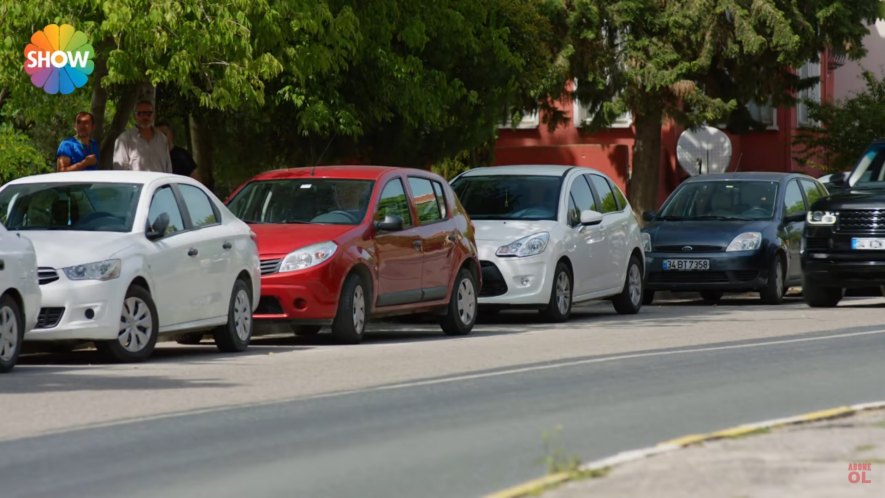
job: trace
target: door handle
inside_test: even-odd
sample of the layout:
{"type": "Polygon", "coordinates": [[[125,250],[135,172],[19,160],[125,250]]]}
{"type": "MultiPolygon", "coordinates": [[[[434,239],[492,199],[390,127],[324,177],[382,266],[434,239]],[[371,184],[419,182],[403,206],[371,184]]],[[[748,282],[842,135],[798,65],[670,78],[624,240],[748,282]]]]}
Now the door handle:
{"type": "Polygon", "coordinates": [[[423,244],[421,240],[414,240],[412,243],[413,246],[415,250],[419,251],[423,250],[422,249],[423,244]]]}
{"type": "Polygon", "coordinates": [[[228,241],[225,241],[222,246],[223,249],[226,250],[230,250],[232,247],[232,243],[228,241]]]}
{"type": "Polygon", "coordinates": [[[198,250],[195,248],[190,248],[187,253],[188,256],[193,257],[198,255],[198,250]]]}

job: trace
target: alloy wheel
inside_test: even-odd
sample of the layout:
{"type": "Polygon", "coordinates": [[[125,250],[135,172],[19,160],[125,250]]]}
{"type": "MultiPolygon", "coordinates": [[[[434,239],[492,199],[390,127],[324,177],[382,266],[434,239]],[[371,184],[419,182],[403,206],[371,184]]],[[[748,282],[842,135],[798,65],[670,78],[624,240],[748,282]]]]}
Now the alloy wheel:
{"type": "Polygon", "coordinates": [[[638,266],[631,264],[628,276],[628,286],[630,301],[635,305],[640,305],[642,298],[642,277],[638,266]]]}
{"type": "Polygon", "coordinates": [[[365,325],[366,314],[365,305],[365,299],[362,285],[358,285],[354,288],[353,301],[353,307],[352,316],[354,329],[359,334],[361,334],[365,325]]]}
{"type": "Polygon", "coordinates": [[[153,333],[153,322],[150,309],[146,302],[138,297],[130,297],[124,300],[118,339],[119,344],[128,351],[135,353],[140,351],[148,345],[150,338],[153,333]]]}
{"type": "Polygon", "coordinates": [[[570,284],[568,274],[564,272],[560,272],[557,277],[556,282],[556,299],[559,312],[564,315],[567,314],[570,308],[571,296],[570,284]]]}
{"type": "Polygon", "coordinates": [[[241,341],[245,341],[249,339],[251,334],[251,328],[252,314],[249,296],[245,290],[240,289],[236,297],[234,305],[234,323],[236,332],[238,337],[241,341]]]}
{"type": "Polygon", "coordinates": [[[13,357],[17,349],[18,341],[18,322],[15,315],[14,310],[7,306],[5,306],[0,309],[0,358],[4,361],[10,361],[13,357]]]}
{"type": "Polygon", "coordinates": [[[471,324],[475,316],[477,300],[472,282],[468,278],[462,279],[457,292],[457,308],[458,314],[463,324],[471,324]]]}

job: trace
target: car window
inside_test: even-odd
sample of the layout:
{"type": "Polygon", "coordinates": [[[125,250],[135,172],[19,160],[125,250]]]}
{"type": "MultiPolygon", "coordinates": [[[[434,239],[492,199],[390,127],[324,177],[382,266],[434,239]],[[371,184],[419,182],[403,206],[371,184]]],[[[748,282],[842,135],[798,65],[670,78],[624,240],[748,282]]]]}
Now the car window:
{"type": "Polygon", "coordinates": [[[589,178],[598,196],[601,208],[598,212],[607,213],[618,211],[618,204],[615,195],[606,179],[599,175],[591,174],[589,178]]]}
{"type": "Polygon", "coordinates": [[[560,194],[563,183],[561,176],[538,175],[506,175],[477,175],[461,176],[452,183],[452,187],[472,220],[557,220],[560,194]]]}
{"type": "Polygon", "coordinates": [[[436,194],[437,199],[440,209],[442,218],[448,218],[446,199],[444,192],[443,186],[439,182],[433,181],[433,187],[436,194]]]}
{"type": "Polygon", "coordinates": [[[183,230],[184,225],[180,211],[171,186],[167,185],[157,189],[152,198],[148,216],[148,224],[153,225],[158,217],[165,212],[169,217],[169,224],[164,235],[168,235],[183,230]]]}
{"type": "Polygon", "coordinates": [[[57,230],[131,232],[137,205],[142,185],[117,183],[60,182],[58,183],[34,183],[9,185],[0,192],[0,219],[9,229],[20,230],[57,230]]]}
{"type": "Polygon", "coordinates": [[[805,193],[809,209],[816,201],[826,196],[824,188],[820,185],[809,180],[800,180],[801,185],[805,193]]]}
{"type": "Polygon", "coordinates": [[[418,217],[421,224],[426,224],[441,220],[442,216],[437,198],[430,180],[423,178],[409,177],[408,181],[416,206],[418,213],[418,217]]]}
{"type": "Polygon", "coordinates": [[[218,218],[209,198],[204,192],[195,186],[184,184],[178,184],[178,187],[187,209],[194,227],[201,227],[216,224],[218,223],[218,218]]]}
{"type": "Polygon", "coordinates": [[[618,203],[618,209],[621,210],[625,209],[628,205],[628,201],[622,192],[620,188],[609,179],[608,178],[608,182],[610,187],[614,193],[618,203]]]}
{"type": "Polygon", "coordinates": [[[784,215],[787,216],[804,213],[806,210],[803,198],[797,180],[791,180],[786,187],[784,201],[784,215]]]}
{"type": "Polygon", "coordinates": [[[403,219],[403,227],[407,228],[412,226],[412,219],[410,211],[409,202],[402,184],[401,180],[397,178],[387,183],[384,188],[380,197],[377,211],[375,217],[375,221],[382,221],[386,215],[396,215],[403,219]]]}
{"type": "Polygon", "coordinates": [[[239,218],[248,223],[299,224],[326,224],[357,225],[364,219],[373,192],[374,181],[308,177],[254,181],[244,186],[228,203],[228,208],[239,218]]]}
{"type": "Polygon", "coordinates": [[[580,224],[580,212],[586,210],[597,210],[596,203],[591,190],[587,181],[583,175],[578,175],[574,180],[570,189],[570,194],[568,216],[568,222],[571,227],[580,224]]]}
{"type": "Polygon", "coordinates": [[[774,215],[777,197],[778,182],[758,180],[703,180],[683,183],[666,200],[660,210],[658,219],[681,220],[720,219],[753,220],[771,219],[774,215]]]}

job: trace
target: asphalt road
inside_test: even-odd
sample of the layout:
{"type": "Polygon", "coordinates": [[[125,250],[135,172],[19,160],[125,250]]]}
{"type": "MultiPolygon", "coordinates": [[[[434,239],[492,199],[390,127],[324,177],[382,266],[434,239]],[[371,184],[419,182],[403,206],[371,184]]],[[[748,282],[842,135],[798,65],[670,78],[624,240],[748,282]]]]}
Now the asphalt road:
{"type": "Polygon", "coordinates": [[[837,310],[811,310],[795,300],[783,307],[761,307],[737,300],[713,308],[687,302],[650,307],[631,322],[600,307],[587,309],[568,325],[544,330],[521,316],[503,316],[498,322],[481,326],[472,339],[438,340],[420,325],[400,324],[358,347],[335,347],[320,340],[257,339],[256,355],[212,360],[207,345],[190,350],[171,346],[155,361],[141,366],[92,365],[90,353],[28,357],[17,374],[0,379],[0,411],[8,413],[4,425],[22,428],[0,443],[0,496],[307,496],[311,497],[478,496],[545,474],[545,457],[554,453],[589,460],[683,435],[846,404],[884,399],[885,308],[880,299],[850,300],[837,310]],[[27,406],[44,405],[26,421],[18,401],[27,406]],[[308,375],[320,365],[353,369],[308,375]],[[106,407],[99,415],[80,403],[106,407]],[[235,374],[244,368],[251,372],[249,379],[235,374]],[[86,388],[76,389],[78,377],[85,380],[86,388]],[[57,407],[66,402],[76,403],[68,409],[57,407]],[[38,385],[29,390],[28,377],[38,385]]]}

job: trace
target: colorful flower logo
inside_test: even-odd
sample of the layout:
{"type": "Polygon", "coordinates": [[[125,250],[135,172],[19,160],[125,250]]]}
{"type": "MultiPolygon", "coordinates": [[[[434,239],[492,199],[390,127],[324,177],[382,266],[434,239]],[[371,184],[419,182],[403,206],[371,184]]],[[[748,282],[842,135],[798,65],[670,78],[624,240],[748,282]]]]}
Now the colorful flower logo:
{"type": "Polygon", "coordinates": [[[94,50],[85,33],[78,31],[69,24],[58,25],[50,24],[43,29],[34,33],[31,38],[31,43],[24,48],[25,59],[24,68],[34,86],[41,88],[48,94],[69,94],[86,84],[88,75],[94,71],[94,50]]]}

